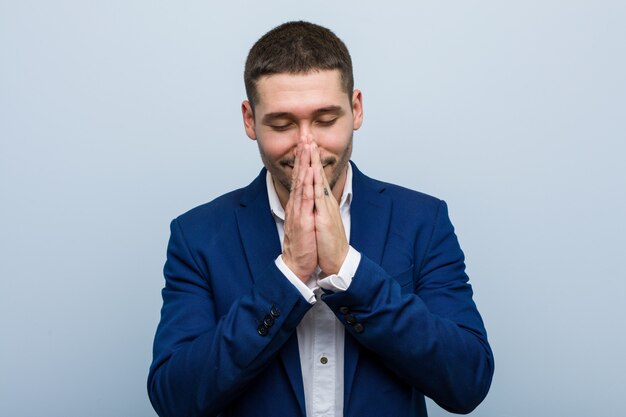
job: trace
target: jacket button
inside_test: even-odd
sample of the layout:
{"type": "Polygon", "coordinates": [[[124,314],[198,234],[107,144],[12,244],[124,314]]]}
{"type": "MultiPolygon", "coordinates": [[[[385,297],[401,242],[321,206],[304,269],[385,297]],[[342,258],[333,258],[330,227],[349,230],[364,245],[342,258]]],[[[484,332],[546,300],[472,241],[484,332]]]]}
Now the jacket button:
{"type": "Polygon", "coordinates": [[[357,323],[356,317],[351,313],[349,313],[345,315],[345,320],[348,324],[352,325],[356,323],[357,323]]]}
{"type": "Polygon", "coordinates": [[[341,306],[339,309],[340,312],[345,315],[346,314],[350,313],[350,309],[349,308],[345,306],[341,306]]]}
{"type": "Polygon", "coordinates": [[[274,323],[275,322],[274,317],[273,317],[269,314],[268,314],[264,317],[263,322],[263,323],[267,328],[271,327],[274,323]]]}
{"type": "Polygon", "coordinates": [[[280,310],[274,305],[272,305],[270,309],[270,314],[275,318],[279,317],[280,315],[280,310]]]}
{"type": "Polygon", "coordinates": [[[357,323],[355,324],[354,324],[353,328],[355,332],[355,333],[359,333],[359,334],[363,332],[364,331],[364,327],[361,323],[357,323]]]}
{"type": "Polygon", "coordinates": [[[268,333],[268,329],[263,323],[259,325],[257,329],[258,334],[262,336],[266,336],[268,333]]]}

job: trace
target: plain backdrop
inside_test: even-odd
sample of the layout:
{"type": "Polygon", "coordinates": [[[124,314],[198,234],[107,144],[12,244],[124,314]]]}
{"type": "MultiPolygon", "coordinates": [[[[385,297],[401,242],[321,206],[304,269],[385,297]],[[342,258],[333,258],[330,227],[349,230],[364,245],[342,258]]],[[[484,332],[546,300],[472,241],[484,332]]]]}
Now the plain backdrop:
{"type": "MultiPolygon", "coordinates": [[[[242,74],[247,50],[263,33],[286,20],[305,19],[330,27],[347,43],[354,59],[356,86],[364,92],[365,123],[355,135],[354,161],[368,174],[446,199],[465,254],[477,303],[485,321],[497,363],[491,392],[472,417],[614,417],[622,414],[626,380],[626,167],[626,1],[496,1],[276,2],[0,0],[0,415],[8,417],[154,417],[145,389],[153,336],[158,321],[169,220],[181,213],[232,189],[247,185],[262,167],[256,145],[244,135],[239,109],[244,93],[242,74]]],[[[449,416],[430,401],[431,417],[449,416]]]]}

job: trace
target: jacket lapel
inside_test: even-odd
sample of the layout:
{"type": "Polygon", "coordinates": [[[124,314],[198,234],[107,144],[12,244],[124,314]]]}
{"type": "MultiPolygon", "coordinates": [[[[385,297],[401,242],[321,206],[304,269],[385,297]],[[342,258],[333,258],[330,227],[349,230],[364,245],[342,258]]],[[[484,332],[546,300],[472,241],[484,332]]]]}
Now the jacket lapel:
{"type": "Polygon", "coordinates": [[[353,199],[350,210],[351,218],[351,231],[350,244],[358,251],[376,263],[381,265],[384,249],[386,244],[391,212],[391,200],[384,194],[385,184],[371,179],[360,172],[352,162],[353,170],[353,199]]]}
{"type": "MultiPolygon", "coordinates": [[[[266,171],[264,168],[257,178],[245,189],[236,213],[240,236],[253,281],[272,263],[281,252],[281,246],[275,221],[270,210],[266,182],[266,171]]],[[[304,393],[297,338],[295,331],[282,348],[279,355],[299,404],[302,415],[305,415],[304,393]]]]}
{"type": "MultiPolygon", "coordinates": [[[[350,243],[356,250],[376,263],[381,265],[391,216],[391,200],[384,194],[385,184],[371,179],[360,172],[355,164],[351,162],[353,170],[353,199],[350,209],[351,222],[350,243]]],[[[348,406],[354,377],[359,357],[360,345],[350,334],[346,333],[344,363],[344,407],[348,406]]]]}
{"type": "Polygon", "coordinates": [[[245,188],[236,213],[240,237],[243,244],[245,254],[253,279],[264,271],[267,267],[281,252],[281,248],[276,225],[270,210],[265,179],[266,171],[265,168],[249,186],[245,188]]]}

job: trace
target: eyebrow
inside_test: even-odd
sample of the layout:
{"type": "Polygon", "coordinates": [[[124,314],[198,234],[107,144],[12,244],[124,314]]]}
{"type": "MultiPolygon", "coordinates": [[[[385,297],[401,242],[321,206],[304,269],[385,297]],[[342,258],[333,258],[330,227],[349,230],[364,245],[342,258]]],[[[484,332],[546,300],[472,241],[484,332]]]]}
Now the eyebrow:
{"type": "MultiPolygon", "coordinates": [[[[345,112],[341,106],[334,105],[318,108],[313,112],[312,116],[319,116],[325,114],[332,114],[341,115],[345,112]]],[[[264,115],[262,122],[264,123],[268,123],[278,119],[292,119],[296,118],[294,114],[290,112],[274,112],[264,115]]]]}

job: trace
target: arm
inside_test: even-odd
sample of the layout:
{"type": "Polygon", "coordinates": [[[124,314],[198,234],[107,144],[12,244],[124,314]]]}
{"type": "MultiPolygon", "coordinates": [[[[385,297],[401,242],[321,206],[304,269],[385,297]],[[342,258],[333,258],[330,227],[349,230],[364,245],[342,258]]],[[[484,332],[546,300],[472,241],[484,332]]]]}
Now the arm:
{"type": "Polygon", "coordinates": [[[470,412],[482,401],[488,392],[494,368],[493,356],[488,343],[483,323],[472,299],[472,291],[465,273],[464,258],[448,217],[445,203],[441,201],[428,246],[422,262],[399,276],[392,279],[378,264],[363,256],[352,282],[346,291],[326,295],[324,299],[353,336],[366,348],[376,353],[385,365],[405,381],[449,411],[464,413],[470,412]],[[360,326],[349,324],[343,307],[347,307],[360,326]]]}
{"type": "Polygon", "coordinates": [[[215,294],[210,284],[211,280],[192,255],[179,222],[175,219],[171,225],[171,234],[165,268],[166,285],[163,291],[163,306],[154,344],[154,358],[148,378],[148,390],[152,404],[160,417],[199,416],[210,416],[219,414],[273,358],[294,331],[297,325],[310,306],[272,262],[261,276],[257,277],[249,292],[238,298],[226,314],[220,317],[216,314],[215,299],[220,294],[215,294]],[[268,315],[273,317],[273,324],[268,326],[266,335],[259,334],[259,326],[268,315]]]}

